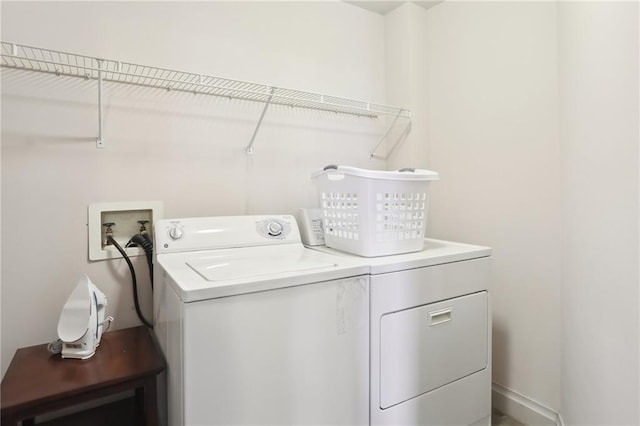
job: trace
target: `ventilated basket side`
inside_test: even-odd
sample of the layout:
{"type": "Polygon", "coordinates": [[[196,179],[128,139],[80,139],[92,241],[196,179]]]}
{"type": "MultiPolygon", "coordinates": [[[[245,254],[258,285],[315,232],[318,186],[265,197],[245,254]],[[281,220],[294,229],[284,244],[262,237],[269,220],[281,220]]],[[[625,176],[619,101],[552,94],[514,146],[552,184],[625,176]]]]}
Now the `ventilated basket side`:
{"type": "Polygon", "coordinates": [[[366,183],[356,177],[347,175],[340,181],[332,181],[326,174],[318,177],[318,183],[325,235],[325,242],[326,246],[353,253],[359,252],[364,236],[362,235],[361,216],[367,214],[366,197],[366,183]]]}
{"type": "Polygon", "coordinates": [[[369,243],[363,250],[364,256],[377,256],[398,254],[423,250],[428,202],[428,181],[422,181],[374,180],[372,184],[367,205],[369,212],[366,225],[369,233],[369,243]]]}
{"type": "Polygon", "coordinates": [[[374,179],[360,176],[346,175],[341,180],[333,181],[326,174],[318,177],[318,186],[324,223],[326,246],[367,257],[397,254],[422,250],[424,242],[424,233],[428,196],[428,181],[374,179]]]}

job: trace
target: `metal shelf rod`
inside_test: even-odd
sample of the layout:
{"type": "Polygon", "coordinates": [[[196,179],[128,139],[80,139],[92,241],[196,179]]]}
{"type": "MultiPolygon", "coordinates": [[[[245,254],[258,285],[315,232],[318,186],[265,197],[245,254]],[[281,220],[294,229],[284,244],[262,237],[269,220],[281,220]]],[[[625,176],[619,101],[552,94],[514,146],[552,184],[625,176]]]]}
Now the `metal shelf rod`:
{"type": "Polygon", "coordinates": [[[103,132],[103,87],[105,82],[125,84],[174,91],[215,96],[263,103],[265,105],[247,150],[251,151],[256,135],[269,105],[278,105],[330,112],[361,117],[377,118],[381,115],[394,116],[394,120],[376,146],[373,151],[377,149],[400,117],[410,119],[410,111],[406,109],[319,94],[212,76],[134,64],[22,45],[0,41],[1,51],[1,67],[54,74],[60,76],[79,77],[98,80],[98,117],[99,134],[97,140],[98,147],[104,147],[103,132]]]}
{"type": "MultiPolygon", "coordinates": [[[[378,111],[350,106],[346,106],[339,104],[326,101],[308,100],[280,94],[274,94],[279,100],[270,102],[272,104],[318,110],[338,113],[363,117],[376,118],[380,115],[397,115],[393,112],[378,111]],[[310,103],[314,105],[305,105],[305,102],[310,103]]],[[[103,81],[144,87],[189,93],[209,95],[264,103],[267,101],[259,98],[268,96],[263,92],[216,85],[211,85],[192,83],[188,83],[195,87],[207,89],[216,89],[227,92],[232,92],[241,93],[248,96],[253,95],[259,99],[247,97],[235,96],[223,93],[214,93],[209,91],[179,88],[154,84],[136,82],[112,79],[103,77],[103,81]]],[[[26,69],[30,71],[54,74],[60,76],[79,77],[93,79],[88,75],[80,75],[62,71],[58,69],[54,70],[28,68],[10,65],[2,65],[3,67],[17,69],[26,69]]],[[[147,77],[148,79],[157,80],[173,83],[185,84],[185,82],[157,77],[147,77]]],[[[104,73],[127,76],[131,74],[109,70],[101,71],[104,73]]],[[[95,71],[95,68],[84,66],[73,66],[76,68],[87,70],[95,71]]],[[[56,62],[40,60],[51,65],[70,66],[56,62]]]]}

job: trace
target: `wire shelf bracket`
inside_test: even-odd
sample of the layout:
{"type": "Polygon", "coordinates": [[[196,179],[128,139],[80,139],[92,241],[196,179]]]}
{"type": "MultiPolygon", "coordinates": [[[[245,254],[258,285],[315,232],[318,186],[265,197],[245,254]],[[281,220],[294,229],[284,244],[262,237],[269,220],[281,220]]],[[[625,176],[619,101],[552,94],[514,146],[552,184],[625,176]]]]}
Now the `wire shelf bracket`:
{"type": "MultiPolygon", "coordinates": [[[[105,148],[105,141],[103,137],[103,101],[102,97],[103,93],[103,76],[102,71],[103,70],[99,69],[98,74],[98,136],[96,140],[96,148],[105,148]]],[[[99,66],[102,66],[101,62],[99,62],[99,66]]]]}
{"type": "Polygon", "coordinates": [[[372,159],[376,158],[377,159],[387,160],[390,155],[407,135],[411,128],[411,121],[409,121],[392,147],[385,156],[380,156],[374,155],[380,146],[387,138],[392,129],[396,124],[401,117],[408,118],[406,114],[410,114],[409,110],[400,109],[385,132],[381,137],[371,152],[369,158],[372,159]]]}
{"type": "MultiPolygon", "coordinates": [[[[251,154],[256,137],[267,109],[272,105],[295,107],[376,119],[382,116],[395,116],[394,123],[399,118],[412,118],[409,110],[402,108],[319,94],[220,77],[105,59],[7,42],[0,41],[1,67],[88,79],[95,79],[98,83],[98,136],[95,143],[98,148],[105,147],[103,107],[104,83],[118,83],[166,90],[208,95],[261,103],[264,107],[249,144],[246,148],[247,154],[251,154]]],[[[386,137],[392,125],[375,148],[374,152],[386,137]]]]}
{"type": "Polygon", "coordinates": [[[386,155],[381,156],[377,155],[371,154],[370,159],[374,159],[387,160],[396,150],[405,139],[411,130],[412,125],[409,121],[400,134],[391,148],[387,151],[386,155]]]}
{"type": "Polygon", "coordinates": [[[269,90],[270,94],[265,104],[258,121],[252,136],[249,144],[246,148],[246,152],[249,156],[253,154],[253,146],[256,136],[261,125],[266,112],[271,102],[275,88],[271,87],[269,90]]]}

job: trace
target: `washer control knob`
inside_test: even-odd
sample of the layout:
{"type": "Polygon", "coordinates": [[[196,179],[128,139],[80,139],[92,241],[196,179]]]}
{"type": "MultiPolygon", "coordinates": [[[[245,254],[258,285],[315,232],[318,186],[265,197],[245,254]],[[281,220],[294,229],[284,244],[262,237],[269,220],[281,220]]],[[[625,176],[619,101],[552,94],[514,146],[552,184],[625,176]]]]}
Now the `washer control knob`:
{"type": "Polygon", "coordinates": [[[283,231],[283,226],[280,222],[272,221],[267,224],[267,231],[269,235],[274,236],[278,236],[282,235],[283,231]]]}
{"type": "Polygon", "coordinates": [[[177,226],[174,225],[174,226],[169,229],[169,236],[172,240],[176,240],[180,239],[183,235],[183,230],[177,226]]]}

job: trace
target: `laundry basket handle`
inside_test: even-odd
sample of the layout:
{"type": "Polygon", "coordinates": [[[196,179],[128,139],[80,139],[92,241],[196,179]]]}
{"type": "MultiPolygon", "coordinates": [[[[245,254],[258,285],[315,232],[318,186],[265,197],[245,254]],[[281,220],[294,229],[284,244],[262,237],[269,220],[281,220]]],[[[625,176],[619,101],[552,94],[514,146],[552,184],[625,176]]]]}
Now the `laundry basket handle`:
{"type": "Polygon", "coordinates": [[[328,165],[324,167],[323,171],[332,170],[330,169],[336,170],[338,169],[338,165],[332,164],[330,165],[328,165]]]}
{"type": "Polygon", "coordinates": [[[401,172],[414,172],[417,170],[414,168],[404,168],[397,171],[401,172]]]}

